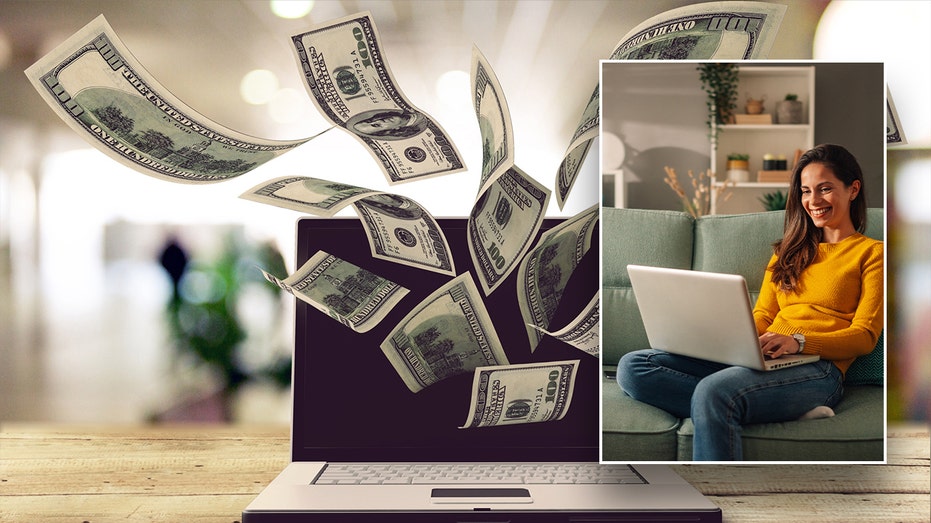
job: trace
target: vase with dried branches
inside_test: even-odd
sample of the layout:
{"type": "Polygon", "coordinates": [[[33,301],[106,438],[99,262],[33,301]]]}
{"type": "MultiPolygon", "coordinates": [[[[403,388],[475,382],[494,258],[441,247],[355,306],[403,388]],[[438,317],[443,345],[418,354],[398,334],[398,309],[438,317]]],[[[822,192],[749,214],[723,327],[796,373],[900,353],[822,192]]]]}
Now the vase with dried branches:
{"type": "Polygon", "coordinates": [[[687,193],[686,189],[680,181],[675,170],[669,166],[665,166],[666,177],[664,179],[665,183],[677,194],[683,204],[684,208],[694,219],[711,213],[712,198],[716,198],[715,205],[720,201],[727,201],[732,195],[731,187],[735,184],[729,180],[725,180],[722,185],[715,190],[713,186],[714,180],[711,170],[700,172],[697,177],[691,169],[687,172],[691,189],[691,194],[687,193]]]}

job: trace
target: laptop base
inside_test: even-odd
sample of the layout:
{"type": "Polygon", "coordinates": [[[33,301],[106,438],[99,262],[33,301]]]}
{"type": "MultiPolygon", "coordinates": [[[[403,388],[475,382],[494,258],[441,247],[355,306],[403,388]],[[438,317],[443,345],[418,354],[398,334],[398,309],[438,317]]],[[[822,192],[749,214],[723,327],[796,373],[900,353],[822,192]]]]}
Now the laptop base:
{"type": "Polygon", "coordinates": [[[242,513],[242,523],[314,522],[341,523],[393,522],[414,523],[535,523],[690,522],[722,522],[721,510],[666,465],[633,465],[634,470],[646,480],[646,484],[608,485],[488,485],[474,484],[452,485],[384,486],[376,491],[366,489],[364,485],[335,486],[310,484],[324,464],[316,462],[293,462],[280,473],[242,513]],[[435,503],[436,489],[469,490],[480,489],[489,490],[506,489],[527,490],[527,496],[518,496],[520,503],[507,499],[496,500],[485,498],[463,497],[460,503],[435,503]]]}
{"type": "Polygon", "coordinates": [[[421,513],[317,513],[313,514],[299,513],[243,513],[242,523],[292,523],[297,522],[320,523],[367,523],[371,522],[388,523],[533,523],[612,523],[619,522],[720,523],[723,519],[719,508],[716,512],[675,512],[671,511],[657,512],[627,512],[618,514],[589,512],[546,513],[499,511],[452,511],[421,513]]]}

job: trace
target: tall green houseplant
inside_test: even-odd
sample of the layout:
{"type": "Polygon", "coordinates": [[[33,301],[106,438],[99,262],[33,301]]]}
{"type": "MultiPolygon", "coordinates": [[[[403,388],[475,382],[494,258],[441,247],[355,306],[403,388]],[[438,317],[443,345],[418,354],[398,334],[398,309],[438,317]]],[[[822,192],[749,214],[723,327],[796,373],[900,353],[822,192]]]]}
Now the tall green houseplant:
{"type": "Polygon", "coordinates": [[[739,69],[736,64],[728,63],[703,63],[696,68],[699,72],[703,91],[707,93],[706,105],[708,110],[708,118],[706,122],[709,128],[709,138],[716,143],[720,125],[731,123],[737,104],[739,73],[739,69]]]}

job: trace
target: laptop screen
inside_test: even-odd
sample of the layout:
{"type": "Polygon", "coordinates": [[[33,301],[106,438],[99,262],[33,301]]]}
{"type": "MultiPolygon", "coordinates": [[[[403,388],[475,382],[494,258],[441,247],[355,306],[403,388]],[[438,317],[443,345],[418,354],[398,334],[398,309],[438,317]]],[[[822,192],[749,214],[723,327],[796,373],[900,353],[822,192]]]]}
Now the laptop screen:
{"type": "MultiPolygon", "coordinates": [[[[515,270],[489,297],[480,292],[510,364],[580,359],[570,409],[562,420],[527,424],[462,429],[470,409],[473,371],[446,378],[415,393],[410,390],[379,347],[392,330],[421,301],[450,280],[450,276],[373,258],[362,223],[356,218],[307,218],[297,222],[297,267],[321,250],[407,288],[410,292],[373,329],[360,334],[300,300],[296,301],[292,457],[293,461],[598,461],[598,359],[551,337],[545,335],[533,353],[518,305],[515,270]]],[[[550,331],[566,326],[584,307],[598,289],[597,231],[591,248],[572,275],[550,325],[550,331]]],[[[466,241],[467,219],[437,219],[448,240],[458,275],[469,270],[478,285],[466,241]]],[[[561,223],[562,219],[546,219],[540,233],[561,223]]]]}

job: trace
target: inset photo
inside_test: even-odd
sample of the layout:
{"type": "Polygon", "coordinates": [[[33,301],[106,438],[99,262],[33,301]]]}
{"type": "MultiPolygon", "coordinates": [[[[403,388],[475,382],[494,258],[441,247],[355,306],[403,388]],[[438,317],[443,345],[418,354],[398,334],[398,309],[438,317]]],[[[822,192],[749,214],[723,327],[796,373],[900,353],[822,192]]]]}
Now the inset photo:
{"type": "Polygon", "coordinates": [[[885,85],[883,63],[765,62],[601,62],[602,267],[602,462],[885,462],[886,195],[885,190],[885,85]]]}

